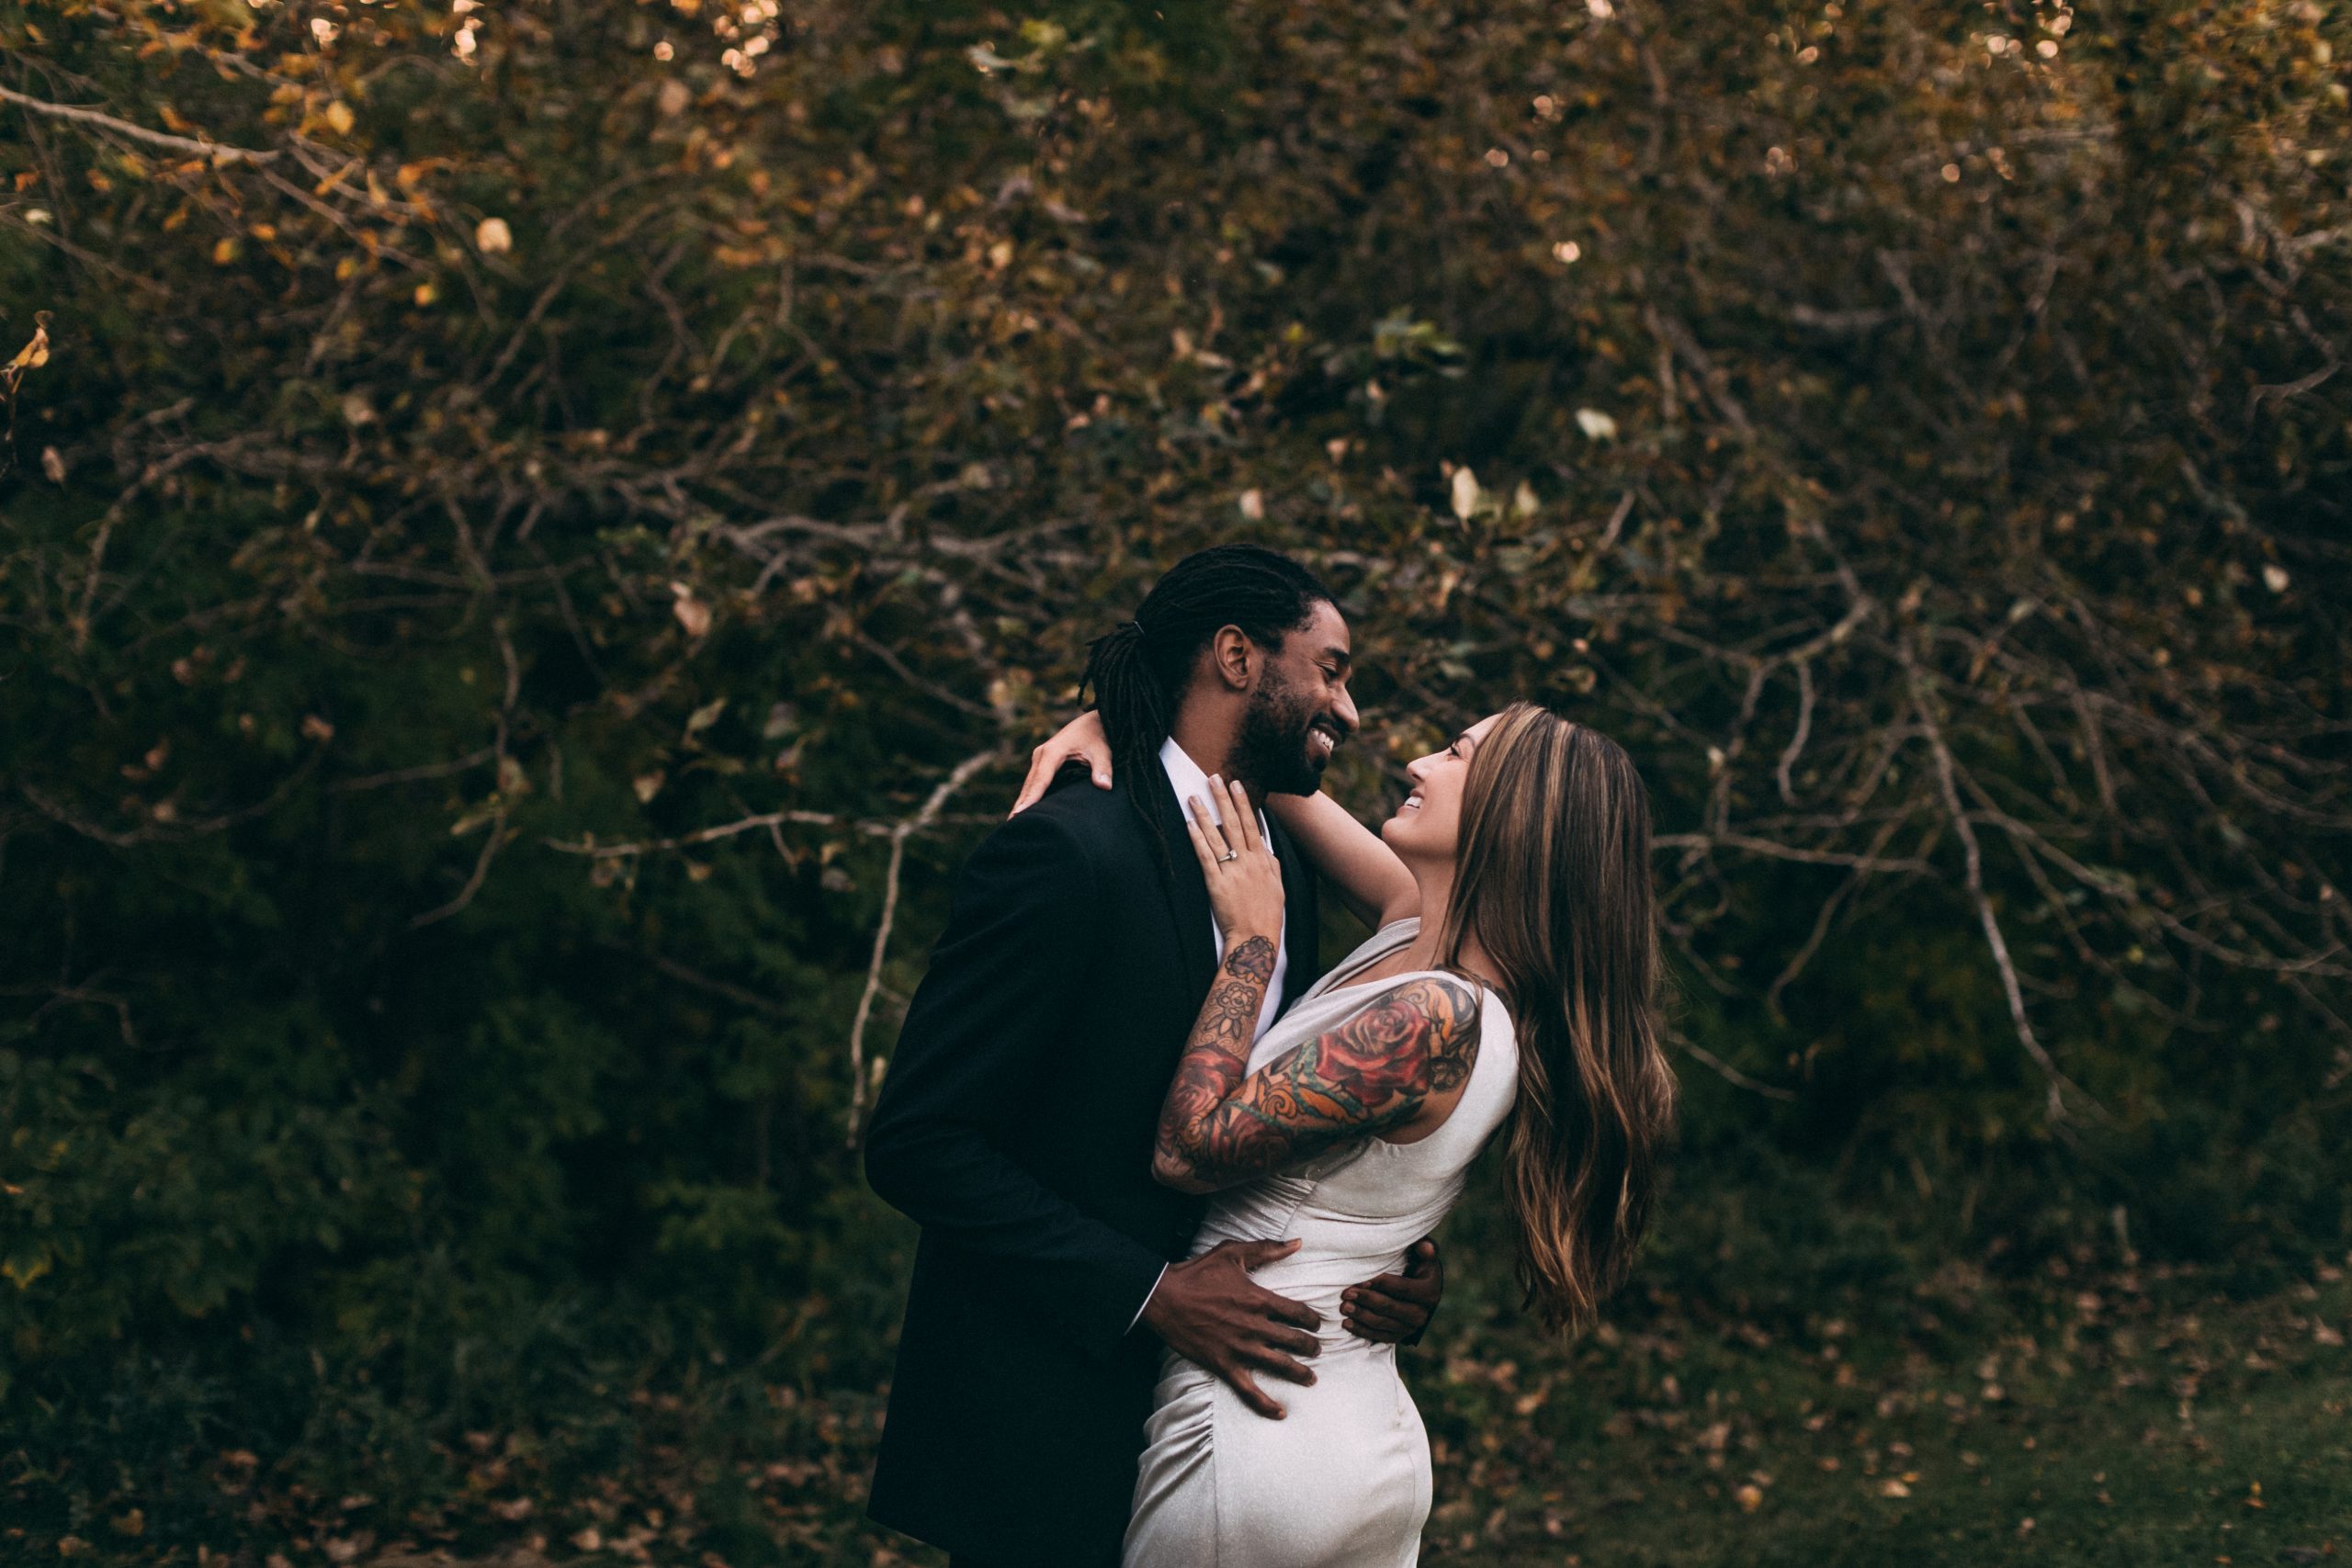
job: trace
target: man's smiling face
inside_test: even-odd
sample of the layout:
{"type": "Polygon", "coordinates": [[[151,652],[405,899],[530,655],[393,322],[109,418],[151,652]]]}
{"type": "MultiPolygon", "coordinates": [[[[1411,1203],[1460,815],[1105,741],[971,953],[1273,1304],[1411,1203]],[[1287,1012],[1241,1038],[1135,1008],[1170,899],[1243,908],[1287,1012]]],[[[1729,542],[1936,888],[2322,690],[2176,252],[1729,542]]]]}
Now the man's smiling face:
{"type": "Polygon", "coordinates": [[[1267,649],[1258,684],[1250,694],[1231,763],[1236,775],[1266,794],[1312,795],[1319,788],[1321,777],[1338,746],[1359,727],[1359,715],[1345,688],[1352,668],[1349,632],[1343,617],[1330,603],[1317,603],[1305,626],[1286,633],[1280,650],[1267,649]]]}

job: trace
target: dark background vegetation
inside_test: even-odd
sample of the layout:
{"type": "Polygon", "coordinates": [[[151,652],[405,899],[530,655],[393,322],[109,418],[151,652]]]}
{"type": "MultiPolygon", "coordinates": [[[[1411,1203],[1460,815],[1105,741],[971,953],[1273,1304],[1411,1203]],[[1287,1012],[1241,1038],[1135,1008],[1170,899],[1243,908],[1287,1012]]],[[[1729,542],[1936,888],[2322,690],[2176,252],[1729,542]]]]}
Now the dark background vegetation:
{"type": "Polygon", "coordinates": [[[1341,591],[1369,722],[1333,787],[1369,816],[1433,736],[1525,693],[1568,701],[1634,750],[1656,792],[1688,1119],[1674,1189],[1635,1284],[1596,1335],[1547,1344],[1514,1312],[1491,1180],[1448,1233],[1454,1290],[1409,1372],[1439,1449],[1431,1553],[1485,1562],[2309,1561],[2352,1542],[2347,1416],[2346,615],[2352,613],[2352,204],[2346,12],[2305,0],[1927,3],[1044,4],[62,0],[0,6],[0,1557],[299,1564],[487,1555],[729,1563],[922,1557],[857,1520],[910,1237],[859,1183],[854,1136],[961,857],[1008,802],[1028,747],[1072,710],[1084,647],[1185,549],[1241,536],[1296,550],[1341,591]]]}

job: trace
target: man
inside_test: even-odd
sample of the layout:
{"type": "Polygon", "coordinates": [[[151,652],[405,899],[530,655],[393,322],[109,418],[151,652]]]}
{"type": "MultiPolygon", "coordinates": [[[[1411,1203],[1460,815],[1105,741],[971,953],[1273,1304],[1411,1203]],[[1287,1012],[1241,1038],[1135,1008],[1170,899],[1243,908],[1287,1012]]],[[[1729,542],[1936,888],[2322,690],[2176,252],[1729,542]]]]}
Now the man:
{"type": "MultiPolygon", "coordinates": [[[[1263,793],[1313,793],[1336,746],[1355,728],[1347,629],[1328,591],[1298,563],[1255,547],[1223,546],[1189,556],[1159,580],[1133,620],[1094,645],[1087,674],[1114,749],[1111,788],[1060,788],[992,833],[967,863],[927,976],[913,999],[867,1134],[866,1168],[875,1190],[923,1225],[870,1510],[876,1519],[946,1548],[956,1568],[1104,1567],[1117,1562],[1162,1349],[1170,1348],[1215,1372],[1264,1416],[1279,1419],[1279,1404],[1257,1379],[1312,1382],[1315,1314],[1249,1281],[1247,1270],[1288,1250],[1276,1242],[1230,1243],[1185,1261],[1204,1201],[1151,1180],[1151,1144],[1162,1098],[1210,984],[1222,942],[1181,818],[1180,795],[1211,796],[1204,775],[1214,770],[1263,793]]],[[[1258,1032],[1316,978],[1316,886],[1286,835],[1268,827],[1285,879],[1285,928],[1258,1032]]],[[[1370,1280],[1351,1327],[1370,1337],[1407,1340],[1425,1325],[1441,1287],[1432,1247],[1409,1274],[1370,1280]]]]}

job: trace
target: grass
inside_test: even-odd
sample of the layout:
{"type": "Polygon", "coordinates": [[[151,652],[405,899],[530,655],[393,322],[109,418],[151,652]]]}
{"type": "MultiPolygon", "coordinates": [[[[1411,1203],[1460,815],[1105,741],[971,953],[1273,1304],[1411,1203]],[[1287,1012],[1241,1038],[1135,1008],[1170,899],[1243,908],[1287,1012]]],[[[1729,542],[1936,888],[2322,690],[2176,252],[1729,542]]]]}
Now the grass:
{"type": "Polygon", "coordinates": [[[1826,1312],[1785,1327],[1651,1303],[1639,1329],[1607,1332],[1569,1354],[1529,1350],[1522,1335],[1498,1322],[1414,1380],[1442,1454],[1428,1558],[1480,1564],[1873,1564],[2288,1562],[2352,1555],[2352,1385],[2340,1337],[2352,1300],[2339,1269],[2316,1266],[2313,1281],[2252,1302],[2212,1295],[2195,1273],[2130,1270],[1989,1288],[1980,1276],[1955,1269],[1909,1297],[1901,1325],[1862,1327],[1826,1312]]]}
{"type": "MultiPolygon", "coordinates": [[[[1430,1343],[1406,1354],[1407,1375],[1431,1434],[1439,1499],[1423,1548],[1430,1562],[1616,1568],[1657,1564],[1935,1565],[2318,1562],[2352,1554],[2352,1282],[2334,1258],[2262,1277],[2139,1263],[2115,1245],[2053,1253],[2027,1271],[1896,1266],[1822,1206],[1788,1202],[1792,1235],[1735,1213],[1713,1229],[1686,1209],[1603,1326],[1569,1346],[1544,1340],[1515,1310],[1498,1218],[1470,1207],[1448,1229],[1449,1295],[1430,1343]]],[[[71,1458],[0,1438],[0,1562],[101,1562],[289,1568],[501,1562],[507,1566],[941,1564],[942,1555],[865,1522],[860,1508],[881,1416],[887,1331],[905,1259],[903,1226],[849,1268],[839,1293],[797,1303],[795,1333],[755,1362],[668,1347],[630,1362],[566,1344],[542,1353],[561,1365],[533,1416],[467,1428],[408,1413],[330,1368],[268,1436],[237,1437],[233,1419],[180,1423],[198,1441],[172,1450],[169,1380],[148,1384],[141,1438],[87,1438],[71,1458]]],[[[107,1404],[119,1424],[144,1407],[118,1390],[107,1404]]]]}

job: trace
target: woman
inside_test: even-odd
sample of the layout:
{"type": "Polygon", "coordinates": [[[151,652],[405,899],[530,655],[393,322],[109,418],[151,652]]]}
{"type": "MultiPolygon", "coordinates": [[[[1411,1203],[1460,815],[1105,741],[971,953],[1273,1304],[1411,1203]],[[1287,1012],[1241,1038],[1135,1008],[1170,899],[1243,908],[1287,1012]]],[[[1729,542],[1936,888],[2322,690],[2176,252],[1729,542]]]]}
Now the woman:
{"type": "MultiPolygon", "coordinates": [[[[1271,795],[1265,805],[1375,932],[1250,1046],[1282,922],[1282,878],[1244,791],[1213,777],[1221,802],[1190,801],[1188,829],[1225,942],[1224,958],[1165,1100],[1153,1158],[1159,1180],[1216,1196],[1194,1253],[1227,1239],[1283,1239],[1297,1246],[1257,1280],[1324,1314],[1313,1383],[1289,1393],[1283,1421],[1263,1420],[1206,1371],[1171,1354],[1163,1366],[1124,1552],[1127,1564],[1336,1565],[1413,1563],[1431,1498],[1427,1437],[1386,1346],[1361,1339],[1339,1325],[1350,1283],[1392,1269],[1450,1210],[1487,1136],[1508,1124],[1508,1193],[1518,1233],[1518,1278],[1550,1328],[1581,1324],[1621,1280],[1648,1217],[1657,1154],[1672,1122],[1677,1086],[1661,1051],[1646,795],[1629,758],[1604,736],[1523,703],[1475,724],[1444,750],[1407,766],[1414,789],[1375,836],[1327,796],[1271,795]]],[[[1039,750],[1043,769],[1080,757],[1105,778],[1111,751],[1091,714],[1039,750]]]]}

